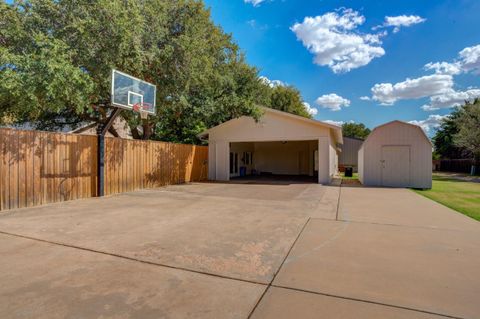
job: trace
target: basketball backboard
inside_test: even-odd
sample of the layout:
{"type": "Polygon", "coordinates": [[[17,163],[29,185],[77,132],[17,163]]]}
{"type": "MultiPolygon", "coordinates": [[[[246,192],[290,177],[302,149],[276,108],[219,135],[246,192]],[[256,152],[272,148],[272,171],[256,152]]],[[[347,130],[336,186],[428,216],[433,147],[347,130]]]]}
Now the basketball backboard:
{"type": "Polygon", "coordinates": [[[152,114],[156,114],[156,86],[152,84],[116,70],[112,70],[111,97],[112,105],[121,108],[152,114]]]}

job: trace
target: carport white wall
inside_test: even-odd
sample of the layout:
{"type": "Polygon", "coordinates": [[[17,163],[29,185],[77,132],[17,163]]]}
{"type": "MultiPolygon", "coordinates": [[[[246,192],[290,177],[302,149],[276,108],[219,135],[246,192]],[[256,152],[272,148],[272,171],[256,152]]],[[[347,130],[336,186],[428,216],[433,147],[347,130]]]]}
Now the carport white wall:
{"type": "Polygon", "coordinates": [[[295,118],[291,118],[274,113],[268,112],[257,122],[252,118],[243,116],[224,123],[214,128],[209,131],[209,141],[214,141],[227,140],[231,142],[249,142],[284,141],[295,140],[300,141],[317,140],[319,136],[330,137],[330,129],[327,127],[322,127],[317,125],[304,122],[300,123],[295,118]]]}
{"type": "Polygon", "coordinates": [[[215,177],[213,180],[225,181],[229,181],[229,143],[225,141],[218,141],[215,145],[215,161],[216,165],[215,170],[215,177]]]}
{"type": "Polygon", "coordinates": [[[208,179],[211,180],[216,180],[216,143],[210,143],[208,147],[208,179]]]}
{"type": "Polygon", "coordinates": [[[322,137],[318,139],[318,148],[319,149],[318,156],[319,163],[318,168],[318,183],[325,184],[330,183],[333,172],[330,172],[331,166],[330,160],[331,156],[330,139],[329,137],[322,137]]]}
{"type": "Polygon", "coordinates": [[[329,153],[329,161],[330,167],[329,165],[329,170],[330,176],[329,174],[330,179],[334,177],[335,173],[338,172],[338,153],[335,141],[332,136],[330,136],[329,153]]]}
{"type": "Polygon", "coordinates": [[[394,121],[375,128],[367,139],[363,144],[359,152],[359,176],[360,180],[364,185],[375,186],[384,186],[383,180],[382,151],[382,147],[387,146],[410,146],[410,184],[405,186],[417,188],[431,188],[432,182],[432,145],[420,127],[399,121],[394,121]]]}
{"type": "Polygon", "coordinates": [[[233,142],[263,142],[286,141],[307,141],[312,140],[319,141],[319,183],[329,183],[335,172],[336,163],[331,164],[337,158],[333,154],[335,150],[332,136],[334,133],[339,135],[338,139],[341,139],[341,130],[323,123],[308,120],[299,118],[286,113],[273,110],[266,110],[264,115],[257,123],[253,118],[247,117],[241,117],[224,123],[207,131],[208,135],[210,151],[209,164],[209,178],[212,180],[221,180],[225,181],[229,180],[229,145],[233,142]]]}

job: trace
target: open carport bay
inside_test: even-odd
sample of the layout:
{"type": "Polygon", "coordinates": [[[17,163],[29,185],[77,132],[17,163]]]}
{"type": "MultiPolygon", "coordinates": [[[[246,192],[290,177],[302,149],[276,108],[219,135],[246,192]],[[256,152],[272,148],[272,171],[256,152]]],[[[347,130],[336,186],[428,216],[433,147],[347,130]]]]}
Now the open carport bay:
{"type": "Polygon", "coordinates": [[[263,175],[312,176],[310,177],[318,176],[318,153],[318,141],[288,141],[266,142],[240,142],[230,143],[230,177],[239,177],[243,167],[246,175],[258,174],[263,175]]]}
{"type": "Polygon", "coordinates": [[[480,281],[475,274],[480,262],[480,228],[477,222],[406,190],[390,190],[370,188],[348,188],[302,183],[259,184],[229,183],[201,183],[150,190],[99,199],[89,199],[14,211],[0,215],[0,317],[5,318],[124,318],[292,318],[384,318],[475,318],[480,311],[480,307],[474,299],[480,292],[480,281]]]}

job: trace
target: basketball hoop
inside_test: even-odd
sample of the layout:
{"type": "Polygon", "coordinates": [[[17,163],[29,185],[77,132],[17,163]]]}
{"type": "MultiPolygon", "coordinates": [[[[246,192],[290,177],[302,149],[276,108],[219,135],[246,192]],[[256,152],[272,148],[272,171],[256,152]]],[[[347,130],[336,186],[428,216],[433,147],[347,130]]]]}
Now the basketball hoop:
{"type": "Polygon", "coordinates": [[[150,113],[150,115],[156,115],[156,86],[152,84],[117,70],[112,70],[111,85],[111,104],[116,107],[133,111],[139,113],[142,119],[146,119],[150,113]]]}
{"type": "Polygon", "coordinates": [[[140,118],[143,119],[147,119],[148,117],[148,112],[145,111],[145,104],[143,103],[137,103],[132,106],[133,111],[134,111],[140,114],[140,118]]]}

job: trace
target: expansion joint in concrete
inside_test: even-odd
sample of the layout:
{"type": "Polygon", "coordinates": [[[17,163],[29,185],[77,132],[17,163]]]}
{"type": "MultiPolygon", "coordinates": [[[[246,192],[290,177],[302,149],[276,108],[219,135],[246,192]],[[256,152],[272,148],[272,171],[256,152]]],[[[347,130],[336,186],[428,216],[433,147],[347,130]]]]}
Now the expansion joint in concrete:
{"type": "Polygon", "coordinates": [[[48,244],[53,245],[85,251],[92,253],[99,254],[107,256],[119,258],[130,261],[161,267],[182,271],[198,274],[205,275],[218,278],[231,280],[248,283],[266,286],[269,284],[263,282],[259,282],[251,280],[233,277],[212,273],[190,269],[187,268],[170,265],[143,260],[131,257],[88,248],[57,242],[36,238],[28,236],[11,233],[3,231],[0,231],[0,234],[31,240],[48,244]]]}
{"type": "Polygon", "coordinates": [[[253,308],[248,317],[248,319],[250,319],[255,311],[258,307],[264,297],[272,285],[278,273],[279,273],[285,262],[288,258],[293,248],[297,242],[304,231],[306,227],[310,221],[311,218],[308,218],[290,247],[286,255],[282,261],[282,262],[274,274],[271,280],[262,294],[253,308]]]}

